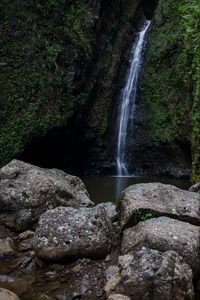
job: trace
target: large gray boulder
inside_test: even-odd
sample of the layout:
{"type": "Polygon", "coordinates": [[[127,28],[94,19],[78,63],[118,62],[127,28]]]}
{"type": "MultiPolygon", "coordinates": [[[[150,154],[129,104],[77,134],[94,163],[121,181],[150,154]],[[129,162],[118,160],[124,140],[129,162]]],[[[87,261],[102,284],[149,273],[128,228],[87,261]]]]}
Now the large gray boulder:
{"type": "Polygon", "coordinates": [[[186,263],[193,269],[194,273],[198,273],[200,270],[200,227],[166,217],[159,217],[141,222],[135,226],[124,231],[122,243],[122,253],[126,254],[130,252],[135,252],[143,247],[147,247],[158,250],[164,252],[169,250],[173,250],[183,257],[186,263]]]}
{"type": "Polygon", "coordinates": [[[60,207],[48,211],[41,216],[34,238],[34,249],[38,257],[48,260],[56,260],[73,257],[102,257],[108,254],[115,243],[115,233],[111,221],[106,212],[103,208],[81,208],[77,209],[68,207],[60,207]]]}
{"type": "Polygon", "coordinates": [[[86,189],[82,181],[77,177],[69,175],[57,169],[43,169],[18,160],[12,160],[11,162],[0,170],[0,224],[4,224],[14,230],[21,231],[25,230],[31,227],[33,223],[37,221],[40,215],[49,209],[52,209],[58,206],[70,206],[77,207],[94,205],[89,199],[86,189]]]}
{"type": "Polygon", "coordinates": [[[130,297],[131,300],[190,300],[194,299],[194,295],[192,279],[192,270],[177,253],[173,251],[169,251],[162,253],[158,251],[144,248],[133,255],[129,254],[119,257],[118,262],[118,271],[109,280],[106,285],[107,296],[114,294],[121,294],[130,297]],[[109,283],[112,288],[109,291],[109,283]]]}
{"type": "Polygon", "coordinates": [[[200,196],[199,194],[180,189],[176,187],[171,185],[167,185],[159,183],[143,183],[133,185],[127,188],[122,194],[120,202],[121,222],[122,226],[126,227],[130,227],[138,222],[143,215],[145,220],[145,215],[151,214],[153,218],[154,217],[162,216],[166,216],[183,221],[196,225],[200,225],[200,196]]]}

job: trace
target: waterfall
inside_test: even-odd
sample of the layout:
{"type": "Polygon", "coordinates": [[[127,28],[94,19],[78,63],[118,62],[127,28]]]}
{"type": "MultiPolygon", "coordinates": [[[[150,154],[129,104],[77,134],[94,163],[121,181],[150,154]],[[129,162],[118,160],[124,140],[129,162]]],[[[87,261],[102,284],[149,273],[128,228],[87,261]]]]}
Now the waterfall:
{"type": "Polygon", "coordinates": [[[117,149],[117,155],[116,159],[117,163],[117,174],[120,176],[125,176],[129,175],[127,163],[125,155],[126,149],[127,139],[130,137],[127,135],[129,126],[131,130],[133,125],[135,105],[136,95],[137,97],[138,80],[140,69],[143,59],[143,50],[145,46],[146,38],[146,34],[150,25],[150,21],[145,21],[142,30],[139,32],[137,40],[133,44],[130,55],[130,66],[128,70],[125,85],[122,91],[121,96],[121,101],[119,106],[118,119],[118,126],[117,149]]]}

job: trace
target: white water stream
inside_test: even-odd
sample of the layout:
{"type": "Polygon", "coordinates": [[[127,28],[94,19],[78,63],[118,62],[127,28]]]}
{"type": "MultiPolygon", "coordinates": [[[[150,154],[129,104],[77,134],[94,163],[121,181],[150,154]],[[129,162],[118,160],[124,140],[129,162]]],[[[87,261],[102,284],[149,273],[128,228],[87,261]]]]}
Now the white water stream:
{"type": "Polygon", "coordinates": [[[129,175],[127,163],[125,155],[126,151],[126,147],[128,136],[127,134],[129,125],[131,127],[133,126],[135,105],[136,95],[137,97],[138,80],[142,62],[143,60],[143,52],[146,42],[146,34],[150,25],[150,21],[145,21],[144,25],[132,47],[130,57],[130,66],[128,71],[125,85],[122,91],[121,97],[121,101],[119,109],[118,118],[119,130],[118,128],[117,147],[117,155],[116,159],[117,163],[117,176],[127,176],[129,175]]]}

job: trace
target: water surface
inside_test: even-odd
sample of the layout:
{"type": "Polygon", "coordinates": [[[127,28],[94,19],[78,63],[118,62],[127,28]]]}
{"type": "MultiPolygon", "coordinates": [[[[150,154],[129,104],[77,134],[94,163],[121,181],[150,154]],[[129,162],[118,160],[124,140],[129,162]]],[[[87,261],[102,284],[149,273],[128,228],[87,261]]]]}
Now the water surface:
{"type": "Polygon", "coordinates": [[[171,184],[176,186],[182,189],[188,189],[190,185],[190,181],[187,179],[164,178],[137,177],[122,177],[102,176],[97,177],[86,177],[82,178],[83,182],[84,182],[89,193],[92,201],[97,204],[103,202],[111,201],[115,203],[119,198],[122,191],[129,186],[135,184],[139,183],[160,182],[166,184],[171,184]]]}

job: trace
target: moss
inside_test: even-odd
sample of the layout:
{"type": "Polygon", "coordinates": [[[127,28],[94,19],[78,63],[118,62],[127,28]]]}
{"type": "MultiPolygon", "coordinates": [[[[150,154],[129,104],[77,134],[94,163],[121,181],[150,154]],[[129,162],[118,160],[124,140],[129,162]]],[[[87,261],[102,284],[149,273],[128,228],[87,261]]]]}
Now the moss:
{"type": "Polygon", "coordinates": [[[157,8],[150,35],[149,50],[148,49],[147,61],[145,69],[145,82],[142,97],[147,104],[151,115],[150,126],[150,135],[157,141],[162,141],[170,143],[183,142],[191,142],[193,150],[193,178],[198,178],[200,174],[200,130],[199,105],[200,99],[199,95],[200,75],[200,21],[200,16],[199,1],[195,0],[191,1],[187,0],[181,1],[175,0],[160,0],[157,8]]]}
{"type": "MultiPolygon", "coordinates": [[[[0,115],[1,125],[0,148],[1,155],[0,160],[0,165],[4,164],[21,153],[25,147],[37,138],[46,135],[51,129],[68,124],[69,117],[73,115],[73,123],[80,122],[81,130],[88,140],[93,139],[97,141],[95,145],[100,145],[105,142],[114,100],[114,88],[122,57],[122,50],[126,47],[134,32],[134,20],[137,13],[137,22],[140,17],[137,11],[141,9],[141,2],[129,0],[96,1],[84,0],[56,0],[32,1],[2,0],[0,6],[0,36],[3,47],[2,52],[5,65],[0,64],[0,82],[3,92],[0,100],[1,110],[0,115]]],[[[74,124],[77,129],[79,124],[74,124]]]]}
{"type": "Polygon", "coordinates": [[[43,135],[49,129],[66,123],[68,118],[76,107],[83,104],[85,97],[74,83],[73,76],[71,69],[78,69],[77,65],[88,61],[91,55],[91,51],[93,44],[93,29],[95,22],[95,11],[89,6],[85,0],[78,0],[75,5],[72,1],[65,1],[61,0],[57,1],[50,0],[40,1],[3,1],[1,4],[2,11],[0,29],[0,35],[2,42],[4,55],[0,67],[0,83],[3,91],[0,101],[1,110],[0,115],[1,125],[0,150],[1,154],[0,165],[7,163],[14,156],[21,152],[26,144],[37,135],[43,135]]]}

